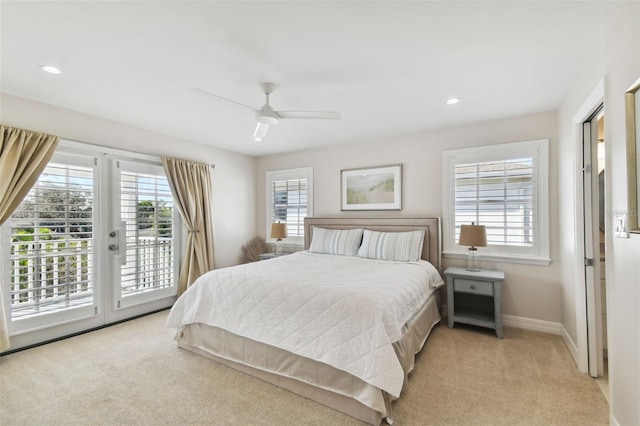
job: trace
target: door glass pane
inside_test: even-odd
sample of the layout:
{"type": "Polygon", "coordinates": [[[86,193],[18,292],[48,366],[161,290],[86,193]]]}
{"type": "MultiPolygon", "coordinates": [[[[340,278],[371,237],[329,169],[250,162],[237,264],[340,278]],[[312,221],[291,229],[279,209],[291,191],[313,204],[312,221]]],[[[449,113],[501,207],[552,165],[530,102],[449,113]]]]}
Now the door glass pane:
{"type": "Polygon", "coordinates": [[[174,211],[172,197],[167,180],[163,174],[122,170],[120,174],[120,213],[125,235],[125,250],[120,279],[121,283],[121,296],[125,297],[161,289],[174,288],[175,265],[174,256],[175,252],[174,239],[174,211]]]}
{"type": "Polygon", "coordinates": [[[12,321],[94,304],[94,237],[93,233],[94,179],[93,168],[70,164],[58,163],[51,161],[32,189],[12,216],[11,222],[10,275],[10,308],[12,321]]]}

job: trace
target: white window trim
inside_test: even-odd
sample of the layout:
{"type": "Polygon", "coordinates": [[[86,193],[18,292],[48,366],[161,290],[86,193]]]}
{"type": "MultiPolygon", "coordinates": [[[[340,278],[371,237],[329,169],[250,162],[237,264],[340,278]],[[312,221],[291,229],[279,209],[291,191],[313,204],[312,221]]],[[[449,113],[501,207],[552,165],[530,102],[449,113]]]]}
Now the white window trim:
{"type": "Polygon", "coordinates": [[[535,170],[534,174],[536,193],[535,205],[538,222],[534,231],[536,244],[530,249],[521,249],[512,246],[500,247],[483,247],[478,250],[480,260],[487,260],[500,262],[545,265],[550,265],[549,216],[548,139],[535,140],[443,151],[443,256],[447,258],[462,259],[466,258],[468,248],[460,246],[455,243],[455,183],[454,176],[456,164],[500,160],[526,155],[534,158],[535,170]]]}
{"type": "MultiPolygon", "coordinates": [[[[306,178],[308,183],[307,208],[307,217],[313,217],[313,167],[303,167],[299,168],[270,171],[266,171],[266,189],[265,232],[265,240],[269,243],[274,243],[277,241],[270,237],[271,233],[272,218],[273,204],[272,206],[273,196],[273,181],[282,180],[306,178]]],[[[304,245],[304,237],[288,237],[282,244],[304,245]]]]}

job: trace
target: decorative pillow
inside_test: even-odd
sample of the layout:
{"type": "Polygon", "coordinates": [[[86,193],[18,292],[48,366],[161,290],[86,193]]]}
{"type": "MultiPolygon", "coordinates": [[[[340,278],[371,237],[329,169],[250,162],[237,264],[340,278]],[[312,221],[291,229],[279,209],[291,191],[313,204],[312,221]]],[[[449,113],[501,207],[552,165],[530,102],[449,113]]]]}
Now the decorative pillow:
{"type": "Polygon", "coordinates": [[[396,232],[378,232],[365,229],[364,232],[362,244],[356,256],[383,260],[402,261],[418,261],[421,257],[424,239],[424,231],[396,232]]]}
{"type": "Polygon", "coordinates": [[[346,230],[329,229],[317,227],[313,227],[312,241],[309,248],[309,252],[348,256],[356,256],[359,247],[362,240],[363,229],[359,228],[346,230]]]}

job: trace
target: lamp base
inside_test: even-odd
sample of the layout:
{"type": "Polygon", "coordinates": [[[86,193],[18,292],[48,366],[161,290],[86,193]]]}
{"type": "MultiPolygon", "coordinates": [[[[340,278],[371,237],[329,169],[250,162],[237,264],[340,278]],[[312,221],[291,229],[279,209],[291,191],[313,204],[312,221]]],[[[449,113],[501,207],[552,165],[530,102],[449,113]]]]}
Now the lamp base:
{"type": "Polygon", "coordinates": [[[479,266],[479,259],[477,253],[477,249],[474,247],[472,247],[468,249],[467,263],[466,269],[469,271],[478,272],[481,270],[479,266]]]}

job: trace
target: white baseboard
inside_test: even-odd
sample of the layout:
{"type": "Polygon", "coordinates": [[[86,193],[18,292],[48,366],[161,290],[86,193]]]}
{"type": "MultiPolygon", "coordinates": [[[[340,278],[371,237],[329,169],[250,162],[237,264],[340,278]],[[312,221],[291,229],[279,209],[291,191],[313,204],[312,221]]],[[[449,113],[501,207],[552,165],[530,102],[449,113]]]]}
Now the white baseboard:
{"type": "Polygon", "coordinates": [[[569,334],[565,328],[561,324],[562,332],[562,337],[564,342],[576,364],[579,368],[580,365],[578,357],[578,352],[577,347],[575,343],[571,338],[569,334]]]}
{"type": "Polygon", "coordinates": [[[504,326],[509,326],[524,329],[548,333],[558,335],[562,335],[562,330],[563,328],[561,323],[547,321],[503,314],[502,318],[504,326]]]}
{"type": "Polygon", "coordinates": [[[610,425],[613,426],[620,426],[620,424],[617,420],[613,414],[610,414],[610,425]]]}

